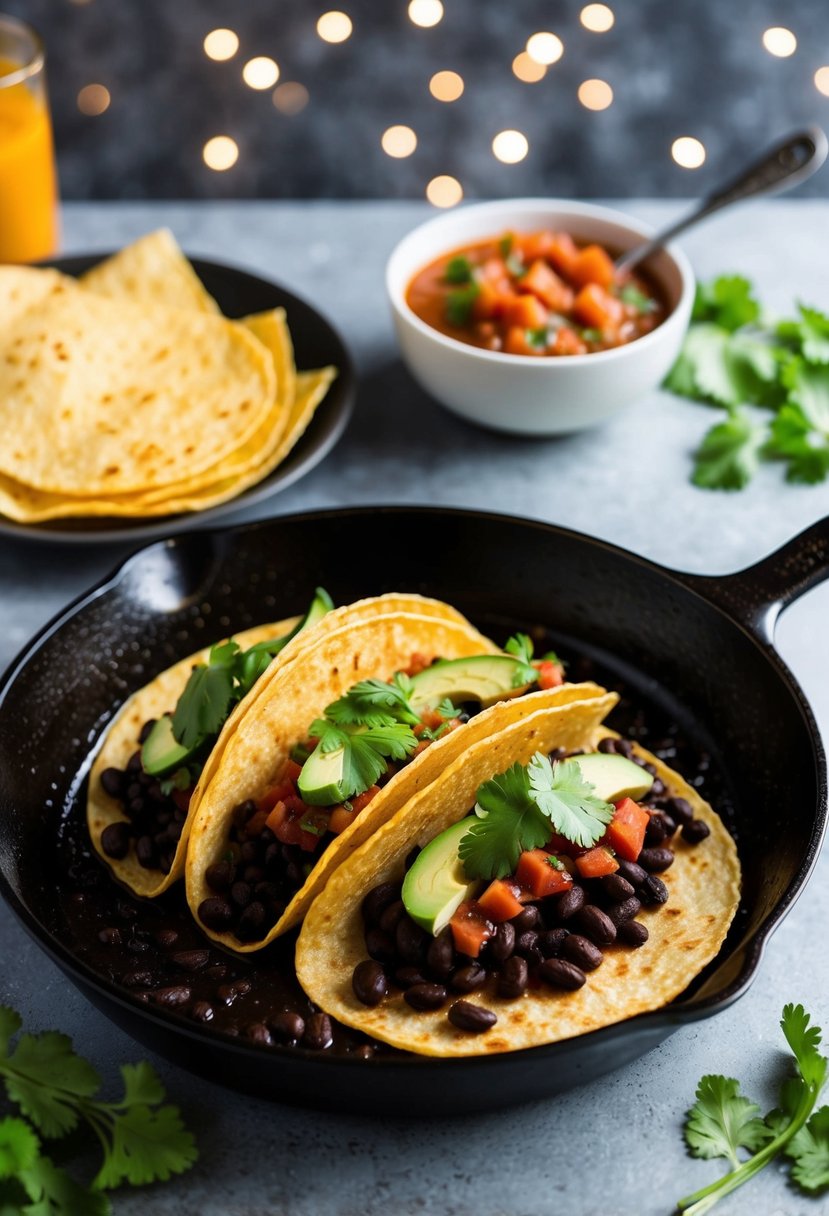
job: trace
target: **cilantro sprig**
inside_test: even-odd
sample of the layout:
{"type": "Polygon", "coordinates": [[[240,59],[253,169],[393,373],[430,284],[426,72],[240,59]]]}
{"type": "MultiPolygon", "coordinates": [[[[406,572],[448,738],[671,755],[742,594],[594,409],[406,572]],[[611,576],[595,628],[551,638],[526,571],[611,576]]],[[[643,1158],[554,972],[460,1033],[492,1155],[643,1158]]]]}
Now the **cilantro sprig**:
{"type": "Polygon", "coordinates": [[[324,754],[343,749],[342,779],[338,782],[341,798],[348,799],[369,789],[387,769],[389,760],[403,760],[415,750],[419,742],[409,725],[392,720],[381,723],[375,719],[375,725],[343,727],[324,718],[314,721],[309,732],[310,736],[319,740],[319,747],[324,754]]]}
{"type": "Polygon", "coordinates": [[[148,1063],[121,1066],[124,1089],[121,1099],[107,1103],[96,1097],[102,1082],[92,1065],[74,1052],[69,1038],[56,1032],[21,1034],[22,1020],[13,1009],[0,1006],[0,1073],[7,1096],[22,1113],[0,1118],[0,1210],[30,1216],[110,1216],[110,1202],[103,1192],[126,1183],[139,1185],[165,1180],[192,1167],[198,1156],[193,1136],[184,1127],[177,1107],[163,1104],[166,1091],[148,1063]],[[79,1184],[44,1153],[41,1139],[59,1139],[83,1124],[95,1133],[103,1153],[102,1165],[89,1187],[79,1184]]]}
{"type": "Polygon", "coordinates": [[[818,1194],[829,1189],[829,1105],[814,1110],[826,1077],[828,1060],[819,1053],[822,1033],[801,1005],[788,1004],[784,1007],[780,1025],[794,1057],[794,1072],[781,1085],[779,1106],[762,1118],[759,1106],[740,1092],[738,1080],[717,1075],[704,1075],[697,1088],[695,1104],[688,1113],[685,1129],[686,1144],[691,1155],[707,1159],[723,1157],[733,1165],[731,1171],[713,1183],[681,1199],[676,1207],[687,1216],[703,1216],[723,1197],[741,1186],[781,1154],[791,1160],[791,1180],[807,1193],[818,1194]],[[741,1149],[750,1154],[746,1159],[740,1156],[741,1149]]]}
{"type": "Polygon", "coordinates": [[[799,303],[796,317],[768,322],[748,280],[732,274],[699,285],[691,325],[681,352],[664,385],[675,394],[726,410],[726,417],[711,428],[696,449],[693,483],[704,488],[735,490],[745,487],[763,460],[785,463],[787,481],[812,485],[829,477],[829,315],[799,303]]]}
{"type": "Polygon", "coordinates": [[[543,846],[555,832],[582,847],[589,847],[600,839],[613,816],[614,806],[593,795],[594,786],[584,780],[576,759],[553,763],[541,752],[534,755],[526,767],[517,762],[507,771],[484,783],[477,792],[476,820],[460,840],[459,855],[468,878],[503,878],[514,872],[522,852],[543,846]]]}

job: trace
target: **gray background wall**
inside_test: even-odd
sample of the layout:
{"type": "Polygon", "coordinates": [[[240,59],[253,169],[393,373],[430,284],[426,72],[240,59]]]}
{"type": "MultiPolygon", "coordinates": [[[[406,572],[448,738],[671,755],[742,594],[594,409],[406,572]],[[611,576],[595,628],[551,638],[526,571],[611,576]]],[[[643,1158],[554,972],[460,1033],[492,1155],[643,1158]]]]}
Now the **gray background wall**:
{"type": "MultiPolygon", "coordinates": [[[[617,21],[607,34],[588,33],[578,22],[582,3],[571,0],[444,0],[445,18],[433,29],[416,28],[408,18],[406,0],[0,0],[2,9],[30,20],[46,38],[63,194],[68,198],[214,197],[419,197],[435,174],[449,173],[460,179],[467,197],[543,193],[569,196],[684,195],[700,192],[771,139],[805,120],[829,125],[829,100],[814,87],[814,71],[829,62],[829,2],[821,0],[609,0],[617,21]],[[277,112],[271,93],[253,91],[241,81],[242,64],[253,55],[269,55],[279,63],[282,81],[299,81],[309,90],[309,104],[293,117],[277,112]],[[565,54],[539,84],[523,84],[511,73],[512,60],[536,30],[553,30],[564,40],[565,54]],[[501,165],[491,153],[491,137],[503,128],[518,128],[530,139],[530,153],[520,165],[501,165]],[[230,134],[240,146],[239,162],[226,173],[212,172],[202,162],[202,145],[215,134],[230,134]],[[315,34],[316,19],[328,7],[345,9],[353,19],[354,33],[343,45],[327,45],[315,34]],[[393,161],[380,150],[380,135],[392,123],[406,123],[419,135],[415,155],[393,161]],[[202,49],[204,34],[218,26],[231,26],[242,40],[238,54],[226,63],[211,62],[202,49]],[[707,162],[699,171],[682,170],[671,160],[670,145],[678,135],[694,135],[706,144],[707,162]],[[461,100],[445,105],[429,96],[428,79],[442,67],[461,72],[467,87],[461,100]],[[587,112],[576,99],[577,87],[588,76],[609,81],[616,99],[605,112],[587,112]],[[762,31],[783,24],[798,35],[798,51],[789,59],[774,58],[761,46],[762,31]],[[113,98],[106,112],[94,118],[78,112],[77,93],[90,82],[105,84],[113,98]]],[[[826,195],[829,180],[821,173],[805,190],[826,195]]]]}

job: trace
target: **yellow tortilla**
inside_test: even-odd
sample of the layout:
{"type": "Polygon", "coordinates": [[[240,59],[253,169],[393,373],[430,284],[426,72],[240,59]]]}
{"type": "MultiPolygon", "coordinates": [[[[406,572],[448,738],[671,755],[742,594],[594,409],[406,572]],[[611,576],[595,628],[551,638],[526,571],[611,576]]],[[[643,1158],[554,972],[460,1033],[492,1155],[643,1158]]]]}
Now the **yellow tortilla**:
{"type": "MultiPolygon", "coordinates": [[[[100,844],[101,833],[112,823],[127,820],[120,802],[106,794],[100,782],[101,773],[108,767],[123,769],[138,745],[138,735],[145,722],[172,711],[188,680],[193,664],[208,662],[210,646],[206,647],[162,672],[127,700],[110,725],[90,774],[87,813],[88,829],[93,846],[117,877],[139,895],[154,898],[183,876],[190,829],[201,794],[215,772],[225,749],[243,715],[265,691],[279,668],[327,635],[341,629],[347,629],[357,621],[392,612],[428,612],[434,617],[457,623],[474,634],[471,626],[455,608],[440,601],[412,594],[390,593],[382,596],[367,598],[331,611],[314,626],[298,633],[269,667],[246,698],[233,710],[206,761],[191,800],[189,811],[171,870],[166,874],[140,867],[132,849],[122,861],[105,856],[100,844]]],[[[258,626],[235,635],[235,639],[244,650],[262,640],[283,636],[294,627],[298,617],[276,623],[258,626]]],[[[492,646],[480,634],[481,645],[492,646]]]]}
{"type": "Polygon", "coordinates": [[[80,279],[82,286],[91,292],[114,299],[128,298],[138,302],[205,313],[219,313],[218,306],[202,284],[169,229],[160,229],[145,235],[86,272],[80,279]]]}
{"type": "Polygon", "coordinates": [[[482,1035],[460,1031],[447,1020],[448,1007],[423,1014],[411,1009],[398,989],[373,1009],[359,1003],[352,992],[352,970],[367,956],[360,904],[367,893],[380,882],[402,880],[405,858],[414,845],[423,846],[471,811],[478,786],[516,762],[527,763],[535,751],[548,752],[556,747],[595,749],[599,739],[611,733],[599,724],[617,699],[613,694],[588,702],[539,711],[506,728],[489,741],[465,750],[441,777],[412,798],[333,874],[308,912],[296,946],[297,977],[309,998],[337,1020],[401,1049],[430,1056],[457,1057],[500,1053],[564,1040],[663,1006],[679,995],[719,951],[739,902],[740,870],[735,844],[718,816],[681,777],[640,747],[635,750],[655,767],[671,794],[684,797],[712,831],[710,837],[694,848],[678,837],[674,840],[675,862],[661,877],[671,893],[664,907],[643,909],[639,915],[651,935],[645,945],[635,950],[620,946],[606,949],[602,964],[576,992],[563,992],[544,986],[529,989],[517,1000],[500,999],[490,986],[462,998],[496,1012],[498,1023],[482,1035]]]}

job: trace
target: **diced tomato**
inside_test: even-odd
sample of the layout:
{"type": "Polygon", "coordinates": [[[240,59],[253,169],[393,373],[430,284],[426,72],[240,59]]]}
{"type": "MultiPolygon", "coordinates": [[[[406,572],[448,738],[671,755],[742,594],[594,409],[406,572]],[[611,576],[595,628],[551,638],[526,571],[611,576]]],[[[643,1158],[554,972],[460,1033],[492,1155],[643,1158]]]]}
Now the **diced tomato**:
{"type": "Polygon", "coordinates": [[[301,774],[302,766],[293,760],[289,759],[286,764],[285,770],[283,774],[283,779],[287,781],[296,782],[301,774]]]}
{"type": "Polygon", "coordinates": [[[573,329],[563,325],[557,330],[552,347],[552,354],[557,355],[579,355],[587,353],[587,345],[573,329]]]}
{"type": "Polygon", "coordinates": [[[516,893],[516,885],[502,879],[495,879],[477,901],[479,905],[489,919],[496,923],[501,923],[511,919],[522,911],[523,905],[516,893]]]}
{"type": "Polygon", "coordinates": [[[534,898],[539,899],[555,894],[570,887],[572,883],[572,877],[565,868],[556,865],[557,858],[544,850],[537,849],[521,853],[515,877],[518,883],[532,892],[534,898]]]}
{"type": "Polygon", "coordinates": [[[420,652],[414,652],[411,657],[409,664],[404,670],[404,674],[411,676],[415,676],[432,664],[433,656],[424,654],[420,652]]]}
{"type": "Polygon", "coordinates": [[[580,876],[584,878],[596,878],[611,874],[618,870],[619,865],[609,850],[604,847],[594,847],[575,859],[575,864],[580,876]]]}
{"type": "Polygon", "coordinates": [[[188,812],[191,798],[195,787],[191,787],[187,789],[173,789],[172,795],[173,800],[178,809],[186,813],[188,812]]]}
{"type": "Polygon", "coordinates": [[[295,844],[305,851],[312,852],[317,848],[320,839],[328,830],[328,812],[320,808],[309,807],[296,797],[290,797],[276,805],[268,815],[265,824],[283,844],[295,844]]]}
{"type": "Polygon", "coordinates": [[[649,813],[630,798],[625,798],[616,803],[614,816],[606,831],[604,840],[622,858],[629,861],[636,861],[643,846],[646,831],[649,821],[649,813]]]}
{"type": "Polygon", "coordinates": [[[504,314],[507,325],[519,327],[526,329],[538,329],[546,327],[548,320],[548,313],[542,302],[533,294],[526,294],[516,297],[513,301],[505,310],[504,314]]]}
{"type": "Polygon", "coordinates": [[[460,953],[473,957],[478,957],[483,946],[494,934],[495,926],[483,913],[475,901],[465,901],[458,908],[450,922],[455,947],[460,953]]]}
{"type": "Polygon", "coordinates": [[[575,299],[573,309],[576,319],[586,326],[601,330],[617,327],[624,317],[624,306],[617,298],[611,295],[601,286],[591,283],[581,289],[575,299]]]}
{"type": "Polygon", "coordinates": [[[538,681],[539,687],[543,690],[548,690],[558,686],[564,682],[563,669],[559,664],[549,660],[543,660],[534,664],[538,671],[538,681]]]}
{"type": "Polygon", "coordinates": [[[518,235],[514,238],[513,249],[523,258],[525,262],[529,263],[537,259],[547,257],[555,236],[551,231],[541,231],[536,233],[522,234],[518,235]]]}
{"type": "Polygon", "coordinates": [[[373,785],[368,789],[350,800],[351,805],[355,813],[360,813],[376,796],[380,791],[379,785],[373,785]]]}
{"type": "Polygon", "coordinates": [[[569,278],[571,268],[579,253],[578,248],[570,235],[566,233],[554,233],[543,254],[550,262],[557,272],[569,278]]]}
{"type": "Polygon", "coordinates": [[[501,317],[508,306],[516,297],[509,284],[498,284],[483,280],[478,285],[478,292],[472,304],[472,316],[477,320],[483,321],[501,317]]]}
{"type": "Polygon", "coordinates": [[[256,801],[257,811],[269,811],[278,803],[290,797],[296,796],[296,786],[293,780],[283,779],[267,790],[256,801]]]}
{"type": "Polygon", "coordinates": [[[573,856],[584,851],[563,836],[557,833],[553,833],[550,839],[544,847],[544,851],[556,855],[573,856]]]}
{"type": "Polygon", "coordinates": [[[569,271],[569,278],[579,287],[589,283],[597,284],[604,288],[610,287],[615,280],[615,270],[613,262],[609,255],[603,247],[593,244],[580,250],[571,264],[569,271]]]}
{"type": "Polygon", "coordinates": [[[331,811],[328,825],[329,829],[333,834],[338,835],[345,831],[353,822],[358,813],[352,808],[351,810],[342,805],[336,807],[331,811]]]}
{"type": "Polygon", "coordinates": [[[499,291],[509,290],[511,283],[510,274],[504,260],[499,257],[493,257],[485,260],[480,266],[477,277],[478,282],[485,281],[496,286],[499,291]]]}
{"type": "Polygon", "coordinates": [[[573,291],[555,272],[545,260],[537,259],[531,265],[519,283],[521,290],[533,293],[547,308],[560,313],[566,313],[573,306],[573,291]]]}
{"type": "Polygon", "coordinates": [[[529,341],[526,328],[513,326],[507,329],[502,349],[506,353],[523,355],[544,356],[547,352],[546,347],[541,345],[535,345],[529,341]]]}

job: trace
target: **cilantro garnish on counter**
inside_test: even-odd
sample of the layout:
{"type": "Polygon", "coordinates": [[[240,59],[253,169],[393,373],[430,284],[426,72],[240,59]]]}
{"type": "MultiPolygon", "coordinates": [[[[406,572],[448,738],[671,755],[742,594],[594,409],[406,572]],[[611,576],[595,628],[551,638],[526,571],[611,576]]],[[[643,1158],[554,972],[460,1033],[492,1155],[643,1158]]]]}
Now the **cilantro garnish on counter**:
{"type": "Polygon", "coordinates": [[[740,276],[722,276],[698,287],[691,324],[681,354],[664,383],[675,394],[727,410],[727,417],[709,430],[696,450],[692,481],[703,488],[734,490],[747,485],[761,461],[781,460],[786,466],[786,480],[810,485],[824,480],[829,472],[829,316],[800,303],[797,317],[774,322],[767,320],[748,280],[740,276]],[[768,413],[746,411],[746,405],[768,413]]]}
{"type": "Polygon", "coordinates": [[[484,783],[478,791],[476,813],[479,817],[460,840],[459,854],[468,878],[504,878],[515,871],[522,851],[543,847],[555,832],[582,847],[592,846],[601,838],[614,813],[614,806],[594,796],[594,786],[583,779],[576,759],[552,763],[543,753],[536,753],[526,767],[516,762],[507,772],[484,783]]]}
{"type": "Polygon", "coordinates": [[[105,1102],[95,1097],[102,1083],[93,1066],[75,1053],[67,1036],[54,1032],[18,1035],[23,1022],[13,1009],[0,1006],[0,1074],[8,1097],[24,1116],[10,1115],[0,1119],[0,1211],[28,1216],[108,1216],[112,1208],[103,1191],[128,1183],[138,1185],[165,1180],[192,1167],[198,1156],[193,1136],[183,1126],[178,1108],[163,1104],[166,1091],[148,1063],[120,1067],[125,1091],[118,1101],[105,1102]],[[79,1183],[44,1154],[41,1139],[59,1139],[76,1129],[82,1122],[95,1133],[103,1151],[103,1164],[89,1188],[79,1183]]]}
{"type": "Polygon", "coordinates": [[[738,1080],[717,1075],[704,1075],[697,1088],[695,1104],[688,1113],[685,1129],[685,1140],[692,1156],[709,1159],[723,1157],[732,1163],[731,1171],[711,1184],[678,1201],[677,1208],[688,1216],[702,1216],[721,1198],[738,1188],[781,1154],[789,1159],[791,1180],[807,1193],[817,1194],[829,1188],[829,1105],[814,1110],[827,1074],[827,1059],[819,1053],[822,1031],[812,1024],[802,1005],[785,1005],[780,1025],[794,1056],[795,1072],[783,1081],[779,1094],[780,1105],[762,1118],[758,1105],[740,1093],[738,1080]],[[740,1149],[751,1155],[741,1159],[740,1149]]]}

